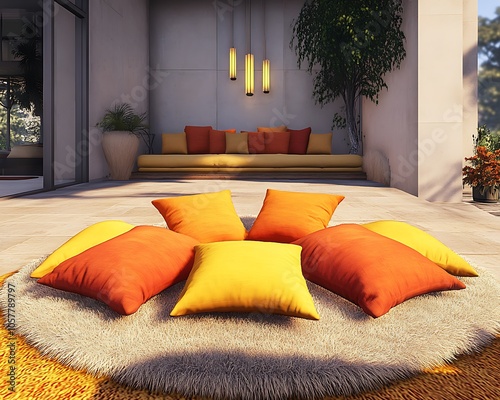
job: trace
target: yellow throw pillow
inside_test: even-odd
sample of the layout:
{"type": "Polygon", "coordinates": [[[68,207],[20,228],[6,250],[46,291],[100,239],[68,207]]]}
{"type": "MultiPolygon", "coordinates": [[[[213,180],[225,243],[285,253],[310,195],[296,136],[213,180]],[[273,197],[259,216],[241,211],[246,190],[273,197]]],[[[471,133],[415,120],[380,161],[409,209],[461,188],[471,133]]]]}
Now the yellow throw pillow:
{"type": "Polygon", "coordinates": [[[186,132],[180,133],[167,133],[162,134],[162,154],[188,154],[186,135],[186,132]]]}
{"type": "Polygon", "coordinates": [[[42,264],[31,273],[31,278],[40,278],[51,272],[61,263],[66,260],[83,252],[92,247],[129,231],[135,226],[122,221],[114,220],[109,220],[94,224],[86,228],[71,238],[58,248],[50,255],[46,258],[42,264]]]}
{"type": "Polygon", "coordinates": [[[397,241],[417,251],[451,274],[458,276],[478,276],[478,274],[471,265],[445,245],[431,235],[407,223],[400,221],[386,220],[382,220],[362,225],[372,231],[397,241]]]}
{"type": "Polygon", "coordinates": [[[310,133],[309,140],[307,149],[306,154],[331,154],[332,146],[332,138],[333,134],[331,133],[320,134],[310,133]]]}
{"type": "Polygon", "coordinates": [[[226,132],[226,154],[249,154],[248,143],[248,132],[240,132],[239,134],[235,134],[226,132]]]}
{"type": "Polygon", "coordinates": [[[158,210],[171,230],[190,236],[203,243],[219,241],[234,240],[241,240],[245,239],[247,233],[245,228],[234,207],[231,196],[230,190],[224,190],[219,192],[213,192],[191,195],[158,199],[152,201],[152,203],[158,210]]]}
{"type": "Polygon", "coordinates": [[[175,316],[207,312],[246,312],[271,313],[316,320],[320,319],[301,271],[301,247],[296,245],[263,242],[241,241],[202,244],[195,246],[195,259],[193,267],[178,301],[170,315],[175,316]]]}

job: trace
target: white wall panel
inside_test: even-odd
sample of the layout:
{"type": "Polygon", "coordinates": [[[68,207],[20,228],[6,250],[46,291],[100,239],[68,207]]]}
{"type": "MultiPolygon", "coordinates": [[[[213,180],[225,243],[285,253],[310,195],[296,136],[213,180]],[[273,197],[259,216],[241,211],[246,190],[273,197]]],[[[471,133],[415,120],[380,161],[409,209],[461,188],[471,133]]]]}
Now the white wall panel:
{"type": "Polygon", "coordinates": [[[101,132],[94,126],[102,117],[106,109],[112,107],[115,102],[126,102],[130,104],[139,112],[148,111],[149,89],[156,86],[156,72],[149,69],[149,41],[148,0],[90,0],[89,5],[89,114],[90,137],[89,150],[90,180],[104,177],[108,174],[108,170],[101,147],[101,132]]]}
{"type": "MultiPolygon", "coordinates": [[[[216,125],[216,75],[215,71],[183,70],[172,70],[167,73],[157,89],[150,92],[150,123],[153,133],[159,134],[164,133],[182,132],[185,125],[216,125]]],[[[161,146],[161,138],[157,137],[156,142],[157,146],[161,146]]]]}
{"type": "MultiPolygon", "coordinates": [[[[365,160],[380,168],[389,167],[391,171],[376,171],[377,176],[390,175],[390,185],[431,201],[457,202],[462,201],[462,186],[461,171],[464,154],[470,151],[472,134],[477,126],[477,65],[475,60],[477,37],[477,0],[449,0],[438,2],[431,0],[404,0],[405,13],[404,22],[407,56],[400,70],[392,73],[386,78],[389,90],[382,92],[378,107],[366,100],[363,104],[363,128],[365,135],[365,160]]],[[[369,179],[373,171],[367,170],[369,179]]]]}
{"type": "Polygon", "coordinates": [[[418,150],[418,28],[418,0],[405,0],[403,4],[404,10],[403,28],[406,38],[405,46],[407,55],[399,70],[394,71],[385,78],[388,88],[380,93],[378,106],[368,99],[363,99],[363,119],[364,151],[368,178],[382,177],[392,186],[398,188],[414,195],[418,195],[418,171],[419,167],[418,150]]]}

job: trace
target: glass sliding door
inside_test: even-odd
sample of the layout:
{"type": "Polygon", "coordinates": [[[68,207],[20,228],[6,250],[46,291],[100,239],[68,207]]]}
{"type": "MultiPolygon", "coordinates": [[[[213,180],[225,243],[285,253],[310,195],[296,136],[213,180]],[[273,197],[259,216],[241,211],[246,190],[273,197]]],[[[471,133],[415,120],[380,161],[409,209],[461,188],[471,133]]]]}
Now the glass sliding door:
{"type": "Polygon", "coordinates": [[[0,5],[0,197],[41,190],[43,186],[43,138],[41,133],[42,99],[42,28],[43,24],[41,3],[36,0],[1,0],[0,5]]]}
{"type": "Polygon", "coordinates": [[[48,13],[47,18],[48,23],[44,28],[44,62],[44,95],[44,117],[43,126],[45,143],[44,147],[45,155],[50,162],[44,163],[44,189],[50,189],[61,186],[88,181],[88,158],[86,153],[88,124],[86,116],[87,86],[87,22],[86,17],[87,1],[80,0],[70,3],[62,0],[50,1],[46,0],[48,13]]]}
{"type": "Polygon", "coordinates": [[[54,14],[54,38],[53,81],[54,99],[53,103],[54,111],[53,140],[54,164],[54,185],[58,185],[76,182],[77,178],[76,170],[78,161],[76,152],[77,140],[77,129],[76,110],[77,106],[76,95],[77,78],[76,71],[76,56],[75,39],[76,17],[71,13],[55,3],[54,14]]]}

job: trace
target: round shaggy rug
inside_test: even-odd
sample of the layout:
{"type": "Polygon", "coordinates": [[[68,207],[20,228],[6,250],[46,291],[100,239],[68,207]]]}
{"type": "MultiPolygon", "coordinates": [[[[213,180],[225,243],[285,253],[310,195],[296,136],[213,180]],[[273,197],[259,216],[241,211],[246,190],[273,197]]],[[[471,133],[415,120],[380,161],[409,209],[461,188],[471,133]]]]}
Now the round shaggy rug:
{"type": "Polygon", "coordinates": [[[169,314],[182,288],[182,283],[164,291],[143,305],[136,314],[125,317],[117,314],[98,301],[38,284],[28,276],[40,263],[41,259],[31,263],[9,278],[0,290],[1,305],[5,316],[7,307],[7,287],[15,288],[16,332],[44,354],[72,367],[112,378],[129,386],[159,392],[222,398],[258,399],[313,398],[334,395],[347,395],[376,388],[391,381],[413,375],[424,370],[454,359],[459,354],[474,351],[491,342],[500,329],[500,285],[485,271],[478,269],[480,276],[476,278],[461,278],[467,286],[466,290],[435,293],[410,299],[376,320],[369,317],[355,305],[310,282],[309,287],[321,318],[318,322],[276,315],[224,313],[171,318],[169,314]]]}

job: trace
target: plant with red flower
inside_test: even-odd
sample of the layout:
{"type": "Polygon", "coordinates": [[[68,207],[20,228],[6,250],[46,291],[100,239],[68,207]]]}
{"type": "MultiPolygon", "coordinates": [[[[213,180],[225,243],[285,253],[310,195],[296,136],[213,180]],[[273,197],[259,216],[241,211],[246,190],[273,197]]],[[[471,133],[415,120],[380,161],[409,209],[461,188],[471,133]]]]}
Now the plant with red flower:
{"type": "Polygon", "coordinates": [[[483,187],[500,188],[500,150],[490,151],[486,146],[477,146],[474,156],[465,158],[469,165],[464,166],[462,170],[463,176],[463,183],[473,187],[483,187]]]}

